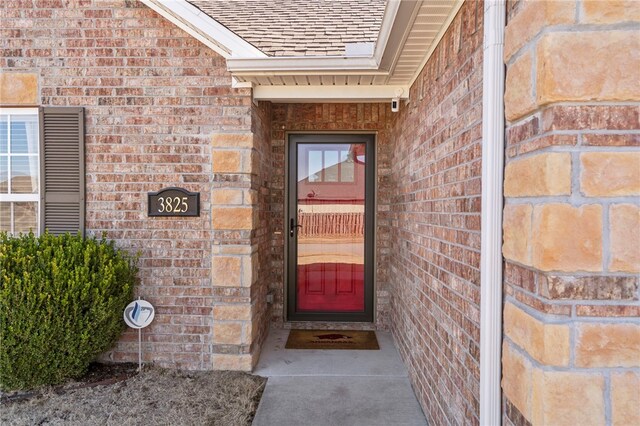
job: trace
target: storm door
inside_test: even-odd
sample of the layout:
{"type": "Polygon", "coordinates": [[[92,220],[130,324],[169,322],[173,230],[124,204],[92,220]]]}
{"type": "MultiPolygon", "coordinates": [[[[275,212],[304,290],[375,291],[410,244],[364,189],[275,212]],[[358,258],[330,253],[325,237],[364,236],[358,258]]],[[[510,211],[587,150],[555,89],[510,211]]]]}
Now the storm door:
{"type": "Polygon", "coordinates": [[[307,321],[373,321],[373,295],[374,147],[374,135],[320,135],[296,134],[289,136],[289,159],[287,232],[288,236],[288,320],[307,321]]]}

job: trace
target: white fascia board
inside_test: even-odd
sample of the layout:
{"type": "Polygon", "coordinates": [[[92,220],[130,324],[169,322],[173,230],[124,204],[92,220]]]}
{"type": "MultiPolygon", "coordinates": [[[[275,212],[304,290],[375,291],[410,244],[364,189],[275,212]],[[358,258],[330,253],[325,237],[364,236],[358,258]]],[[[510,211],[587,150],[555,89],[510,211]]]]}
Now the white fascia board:
{"type": "Polygon", "coordinates": [[[347,101],[360,102],[385,102],[395,98],[404,99],[408,98],[409,90],[407,86],[372,85],[364,86],[350,86],[346,85],[334,86],[256,86],[253,90],[253,97],[257,100],[266,100],[274,102],[343,102],[347,101]]]}
{"type": "Polygon", "coordinates": [[[379,63],[380,65],[382,57],[387,46],[387,43],[393,27],[400,4],[401,0],[388,0],[383,17],[380,30],[377,39],[373,57],[378,65],[379,63]]]}
{"type": "Polygon", "coordinates": [[[250,88],[254,87],[254,83],[247,81],[240,81],[236,78],[232,76],[232,88],[250,88]]]}
{"type": "Polygon", "coordinates": [[[267,57],[255,59],[251,58],[228,58],[227,63],[228,70],[233,73],[279,72],[280,71],[342,71],[347,70],[378,71],[378,65],[374,59],[370,57],[325,57],[267,57]]]}
{"type": "Polygon", "coordinates": [[[253,58],[268,57],[264,53],[191,4],[184,0],[141,0],[144,4],[164,17],[227,59],[236,57],[253,58]]]}
{"type": "Polygon", "coordinates": [[[463,4],[465,0],[457,0],[446,20],[443,24],[439,32],[430,47],[426,55],[409,82],[409,86],[412,86],[415,81],[418,77],[422,71],[422,70],[439,44],[442,38],[450,26],[463,4]]]}

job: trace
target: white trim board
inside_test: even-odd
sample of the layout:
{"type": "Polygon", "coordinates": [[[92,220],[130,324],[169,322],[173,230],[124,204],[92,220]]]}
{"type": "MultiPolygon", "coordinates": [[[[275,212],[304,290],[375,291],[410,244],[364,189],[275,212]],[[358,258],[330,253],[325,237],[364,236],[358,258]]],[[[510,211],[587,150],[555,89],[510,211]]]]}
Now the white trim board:
{"type": "Polygon", "coordinates": [[[394,98],[403,99],[407,99],[409,94],[409,88],[405,86],[374,85],[360,86],[284,86],[255,86],[253,90],[253,96],[254,100],[268,100],[274,102],[344,102],[348,101],[357,102],[387,102],[394,98]]]}
{"type": "Polygon", "coordinates": [[[255,58],[268,57],[264,53],[191,4],[184,0],[140,0],[144,4],[164,17],[227,59],[239,57],[248,57],[255,58]]]}

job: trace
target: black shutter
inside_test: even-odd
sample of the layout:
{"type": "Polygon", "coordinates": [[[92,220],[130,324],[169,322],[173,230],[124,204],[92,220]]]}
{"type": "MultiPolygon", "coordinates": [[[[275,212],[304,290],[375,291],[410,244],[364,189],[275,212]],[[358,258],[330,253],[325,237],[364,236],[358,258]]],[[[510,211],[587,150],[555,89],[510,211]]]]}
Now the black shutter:
{"type": "Polygon", "coordinates": [[[39,113],[40,121],[40,171],[41,191],[40,214],[40,228],[41,234],[46,230],[55,235],[69,232],[73,234],[79,231],[84,235],[85,205],[84,134],[84,115],[83,108],[73,107],[41,107],[39,113]]]}

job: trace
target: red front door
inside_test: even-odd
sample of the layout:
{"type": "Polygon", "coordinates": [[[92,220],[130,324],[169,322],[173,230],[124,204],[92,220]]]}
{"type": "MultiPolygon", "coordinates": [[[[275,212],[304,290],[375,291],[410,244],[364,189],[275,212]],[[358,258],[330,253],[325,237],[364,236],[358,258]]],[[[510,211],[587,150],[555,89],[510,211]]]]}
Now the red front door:
{"type": "Polygon", "coordinates": [[[368,171],[367,166],[367,141],[372,137],[348,135],[327,135],[323,136],[300,135],[292,138],[292,162],[295,166],[290,179],[296,191],[290,191],[291,202],[289,223],[289,235],[295,262],[289,275],[294,291],[289,291],[290,319],[359,320],[370,317],[367,300],[370,295],[371,280],[367,271],[367,218],[365,212],[368,205],[367,194],[368,171]]]}

